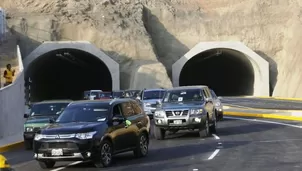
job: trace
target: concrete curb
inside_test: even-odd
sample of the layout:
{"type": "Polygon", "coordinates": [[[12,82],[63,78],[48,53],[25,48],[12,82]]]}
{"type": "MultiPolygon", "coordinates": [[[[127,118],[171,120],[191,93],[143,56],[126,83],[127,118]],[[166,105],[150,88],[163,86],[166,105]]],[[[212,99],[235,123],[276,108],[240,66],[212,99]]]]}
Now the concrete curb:
{"type": "Polygon", "coordinates": [[[17,142],[5,145],[0,147],[0,153],[6,152],[12,150],[23,146],[24,141],[20,141],[18,142],[17,142]]]}
{"type": "Polygon", "coordinates": [[[223,109],[225,110],[234,108],[233,109],[253,110],[254,111],[262,110],[260,111],[268,111],[281,112],[285,113],[283,112],[300,113],[302,116],[302,110],[291,110],[279,109],[263,108],[255,108],[243,106],[235,105],[223,105],[223,109]]]}
{"type": "Polygon", "coordinates": [[[268,99],[281,100],[296,101],[302,101],[302,98],[293,98],[281,97],[277,97],[263,96],[240,96],[238,97],[251,98],[255,98],[268,99]]]}
{"type": "Polygon", "coordinates": [[[287,120],[298,121],[302,121],[302,117],[294,116],[286,116],[282,115],[272,114],[264,113],[266,114],[254,113],[240,112],[224,111],[224,115],[230,116],[234,116],[249,117],[255,117],[259,118],[274,119],[287,120]]]}

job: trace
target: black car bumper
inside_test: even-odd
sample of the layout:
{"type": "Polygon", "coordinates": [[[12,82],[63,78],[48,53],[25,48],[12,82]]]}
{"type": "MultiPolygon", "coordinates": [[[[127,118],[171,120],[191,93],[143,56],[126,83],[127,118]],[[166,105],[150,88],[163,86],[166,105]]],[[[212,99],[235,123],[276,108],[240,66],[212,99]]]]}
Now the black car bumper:
{"type": "Polygon", "coordinates": [[[98,152],[98,148],[100,141],[88,140],[69,139],[67,140],[46,140],[34,141],[34,147],[33,145],[34,153],[34,158],[41,161],[44,160],[65,161],[80,161],[89,160],[97,156],[98,152]]]}

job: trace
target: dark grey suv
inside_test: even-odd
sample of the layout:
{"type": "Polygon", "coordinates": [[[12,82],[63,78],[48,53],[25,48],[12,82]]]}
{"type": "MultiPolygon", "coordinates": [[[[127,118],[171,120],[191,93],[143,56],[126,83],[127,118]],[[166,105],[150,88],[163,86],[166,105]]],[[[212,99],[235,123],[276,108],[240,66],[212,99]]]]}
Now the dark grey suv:
{"type": "Polygon", "coordinates": [[[164,99],[158,103],[158,107],[154,114],[154,132],[155,138],[159,140],[164,139],[166,131],[171,131],[176,132],[179,130],[198,130],[201,137],[208,136],[216,132],[216,120],[215,107],[211,96],[210,89],[206,86],[185,86],[181,87],[178,87],[167,90],[164,99]]]}

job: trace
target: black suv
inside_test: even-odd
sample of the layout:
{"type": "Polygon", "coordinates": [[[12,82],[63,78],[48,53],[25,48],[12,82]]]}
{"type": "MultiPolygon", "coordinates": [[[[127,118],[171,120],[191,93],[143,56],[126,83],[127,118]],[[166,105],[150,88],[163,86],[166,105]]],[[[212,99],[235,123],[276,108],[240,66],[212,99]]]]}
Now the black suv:
{"type": "Polygon", "coordinates": [[[149,118],[134,99],[113,99],[93,101],[84,101],[72,102],[64,111],[56,121],[44,129],[37,133],[34,139],[34,156],[42,168],[52,168],[55,164],[56,161],[92,161],[96,167],[108,167],[112,162],[112,156],[118,153],[133,151],[136,157],[143,157],[148,154],[149,138],[150,122],[149,118]]]}

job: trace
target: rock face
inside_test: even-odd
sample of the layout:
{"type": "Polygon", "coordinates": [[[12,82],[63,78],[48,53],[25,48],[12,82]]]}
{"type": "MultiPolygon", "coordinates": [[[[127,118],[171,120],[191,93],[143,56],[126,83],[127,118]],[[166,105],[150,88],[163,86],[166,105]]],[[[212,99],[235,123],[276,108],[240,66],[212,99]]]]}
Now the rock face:
{"type": "MultiPolygon", "coordinates": [[[[153,79],[158,80],[157,74],[161,74],[162,80],[169,80],[167,75],[171,76],[171,67],[174,62],[200,41],[241,41],[270,62],[271,68],[271,74],[270,81],[273,88],[273,96],[302,97],[300,86],[302,80],[300,67],[302,63],[300,43],[302,36],[301,14],[300,10],[302,5],[301,1],[295,0],[269,0],[265,1],[257,0],[166,0],[90,0],[83,1],[73,0],[18,0],[14,1],[8,0],[0,0],[0,6],[8,10],[9,25],[21,35],[20,42],[22,54],[25,56],[43,41],[50,40],[87,40],[99,47],[121,65],[122,88],[134,87],[155,86],[150,83],[142,84],[146,81],[137,81],[135,86],[132,80],[142,79],[137,71],[146,72],[150,66],[156,67],[153,79]]],[[[170,86],[172,83],[160,83],[161,85],[170,86]]]]}

